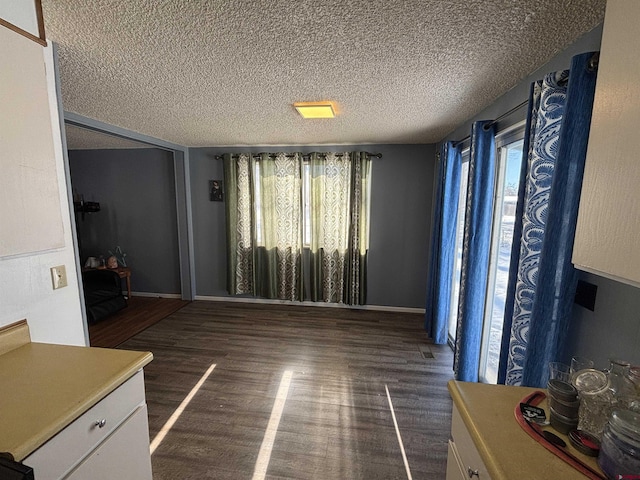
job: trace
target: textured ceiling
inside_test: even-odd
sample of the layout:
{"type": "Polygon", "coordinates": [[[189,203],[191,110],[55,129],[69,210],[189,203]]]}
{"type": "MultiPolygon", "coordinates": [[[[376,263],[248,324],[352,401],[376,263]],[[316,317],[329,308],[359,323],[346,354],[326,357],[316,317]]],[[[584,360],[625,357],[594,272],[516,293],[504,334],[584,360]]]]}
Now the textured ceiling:
{"type": "Polygon", "coordinates": [[[67,124],[65,128],[66,132],[67,147],[69,150],[86,149],[121,149],[144,148],[150,148],[149,145],[110,135],[93,131],[67,124]]]}
{"type": "Polygon", "coordinates": [[[264,0],[260,1],[220,0],[42,0],[47,36],[59,44],[63,102],[65,110],[182,145],[191,146],[236,145],[307,145],[353,143],[430,143],[438,141],[465,120],[473,116],[569,44],[603,20],[605,0],[264,0]],[[291,105],[295,101],[328,100],[336,101],[340,115],[334,120],[302,120],[291,105]]]}

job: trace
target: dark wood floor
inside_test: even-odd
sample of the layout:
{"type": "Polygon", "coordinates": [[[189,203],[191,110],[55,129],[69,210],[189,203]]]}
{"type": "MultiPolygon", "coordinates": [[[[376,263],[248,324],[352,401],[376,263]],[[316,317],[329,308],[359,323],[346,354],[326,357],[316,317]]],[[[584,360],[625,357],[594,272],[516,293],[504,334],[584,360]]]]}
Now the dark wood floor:
{"type": "Polygon", "coordinates": [[[102,347],[111,348],[115,347],[176,311],[190,302],[179,299],[148,297],[130,297],[127,307],[95,324],[89,325],[89,331],[90,345],[94,347],[102,347]]]}
{"type": "Polygon", "coordinates": [[[121,345],[121,348],[153,351],[154,361],[145,368],[150,434],[152,440],[212,363],[217,365],[152,456],[155,480],[172,479],[408,479],[385,388],[390,392],[412,479],[444,479],[452,404],[445,385],[452,376],[452,354],[448,346],[429,345],[422,327],[423,315],[312,307],[203,302],[195,301],[121,345]],[[285,372],[292,376],[264,477],[254,475],[257,461],[270,418],[278,403],[276,396],[285,372]]]}

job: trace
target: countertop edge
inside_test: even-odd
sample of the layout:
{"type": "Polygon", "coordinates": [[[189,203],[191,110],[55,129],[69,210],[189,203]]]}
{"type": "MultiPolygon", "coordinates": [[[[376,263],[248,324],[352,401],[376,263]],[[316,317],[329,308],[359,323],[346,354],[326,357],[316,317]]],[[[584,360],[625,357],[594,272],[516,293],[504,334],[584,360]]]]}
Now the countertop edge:
{"type": "Polygon", "coordinates": [[[476,427],[474,422],[469,413],[466,407],[466,401],[463,394],[459,388],[457,380],[450,380],[448,383],[448,389],[451,395],[453,401],[458,410],[467,429],[492,479],[493,480],[508,479],[505,473],[496,462],[483,440],[476,427]]]}
{"type": "Polygon", "coordinates": [[[13,456],[15,461],[22,461],[32,453],[43,445],[54,436],[69,425],[89,409],[112,392],[130,378],[138,371],[148,364],[153,360],[153,354],[150,352],[137,352],[141,355],[131,363],[112,376],[101,388],[96,390],[82,401],[77,404],[71,409],[60,416],[57,422],[49,425],[43,428],[39,435],[33,437],[27,442],[20,445],[16,445],[14,450],[10,452],[13,456]]]}

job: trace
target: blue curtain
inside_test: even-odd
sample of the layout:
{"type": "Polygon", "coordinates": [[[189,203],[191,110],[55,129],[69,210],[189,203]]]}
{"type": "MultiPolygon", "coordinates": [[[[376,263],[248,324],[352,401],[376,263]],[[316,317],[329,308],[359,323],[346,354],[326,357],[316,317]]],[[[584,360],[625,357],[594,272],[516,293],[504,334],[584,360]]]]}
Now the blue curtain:
{"type": "Polygon", "coordinates": [[[481,121],[473,124],[472,129],[468,184],[466,203],[465,223],[456,338],[454,366],[456,380],[477,382],[487,280],[490,251],[495,173],[495,122],[481,121]]]}
{"type": "Polygon", "coordinates": [[[442,145],[439,158],[434,219],[427,298],[425,320],[425,328],[430,338],[437,344],[446,344],[448,337],[448,322],[455,252],[456,219],[458,207],[461,166],[461,159],[460,146],[455,146],[452,141],[442,145]]]}
{"type": "MultiPolygon", "coordinates": [[[[527,136],[529,141],[526,187],[520,194],[524,196],[522,222],[520,229],[519,255],[513,256],[508,291],[507,304],[503,334],[503,347],[499,376],[499,383],[544,387],[548,378],[548,363],[563,357],[567,353],[562,350],[570,320],[577,278],[571,259],[596,81],[595,53],[587,53],[573,57],[569,72],[548,74],[542,83],[532,87],[532,97],[539,96],[539,109],[530,111],[527,136]]],[[[532,108],[538,103],[534,97],[532,108]]]]}

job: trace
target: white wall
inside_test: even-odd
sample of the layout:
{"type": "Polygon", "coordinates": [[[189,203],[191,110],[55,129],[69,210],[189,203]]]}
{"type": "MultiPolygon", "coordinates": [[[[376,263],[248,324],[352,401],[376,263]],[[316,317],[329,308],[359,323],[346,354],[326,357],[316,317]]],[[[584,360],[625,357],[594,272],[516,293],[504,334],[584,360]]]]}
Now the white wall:
{"type": "MultiPolygon", "coordinates": [[[[56,171],[56,175],[47,181],[57,184],[59,207],[61,211],[64,247],[48,251],[0,258],[0,327],[26,318],[30,327],[32,340],[39,342],[80,345],[85,345],[84,329],[81,311],[80,292],[75,272],[75,257],[71,227],[64,168],[64,157],[62,147],[56,91],[52,47],[44,48],[36,43],[0,25],[0,49],[17,49],[18,53],[36,48],[41,51],[42,56],[40,61],[44,62],[49,103],[38,106],[43,115],[50,115],[56,171]],[[67,287],[53,291],[49,267],[65,264],[69,283],[67,287]]],[[[25,66],[15,62],[11,64],[2,64],[0,68],[20,69],[25,66]]],[[[0,132],[9,130],[6,125],[0,124],[0,132]]],[[[25,122],[25,129],[29,129],[29,123],[25,122]]],[[[14,123],[25,119],[13,119],[14,123]]],[[[34,57],[25,54],[25,58],[34,57]]],[[[0,69],[0,81],[2,77],[0,69]]]]}

